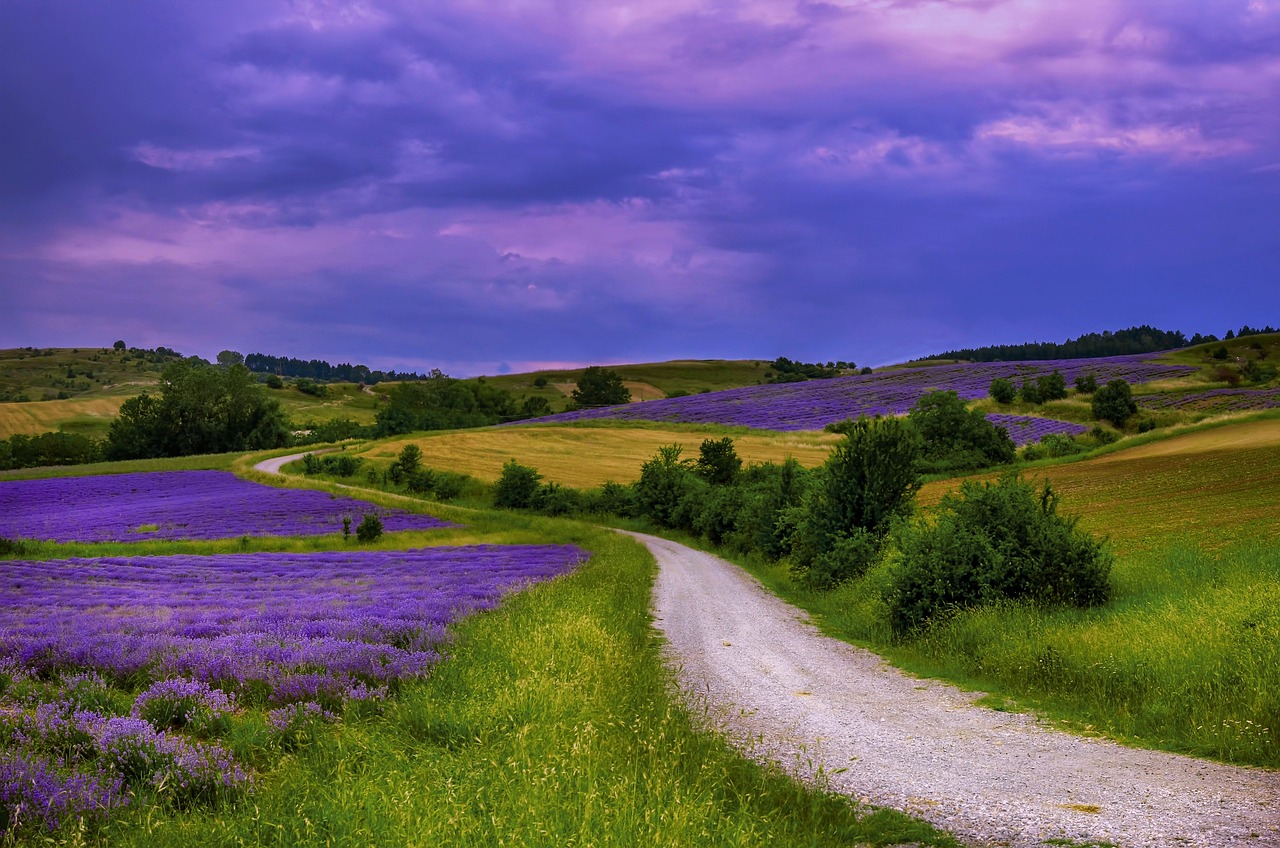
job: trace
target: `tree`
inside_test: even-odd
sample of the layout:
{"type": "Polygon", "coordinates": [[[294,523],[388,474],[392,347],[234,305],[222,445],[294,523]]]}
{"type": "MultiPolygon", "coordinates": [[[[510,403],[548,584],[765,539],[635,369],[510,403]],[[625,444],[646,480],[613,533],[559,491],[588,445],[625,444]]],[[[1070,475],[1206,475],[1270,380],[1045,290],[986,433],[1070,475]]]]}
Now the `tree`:
{"type": "Polygon", "coordinates": [[[110,459],[166,457],[263,449],[283,446],[289,443],[290,427],[278,402],[269,398],[245,366],[215,367],[193,358],[171,362],[161,373],[159,397],[144,393],[125,402],[108,435],[107,454],[110,459]]]}
{"type": "Polygon", "coordinates": [[[228,367],[234,365],[243,365],[245,360],[244,355],[238,352],[230,350],[223,350],[218,353],[216,358],[217,364],[224,367],[228,367]]]}
{"type": "Polygon", "coordinates": [[[1019,399],[1027,403],[1038,404],[1042,402],[1037,382],[1030,380],[1023,382],[1019,390],[1019,399]]]}
{"type": "Polygon", "coordinates": [[[572,395],[573,402],[580,408],[588,408],[629,403],[631,399],[631,394],[624,384],[621,376],[615,371],[597,366],[589,366],[581,376],[572,395]]]}
{"type": "Polygon", "coordinates": [[[695,472],[712,485],[725,485],[733,483],[741,470],[742,462],[736,452],[733,439],[729,436],[718,440],[707,439],[702,442],[698,458],[695,464],[695,472]]]}
{"type": "Polygon", "coordinates": [[[936,391],[922,396],[908,413],[908,421],[915,427],[922,439],[922,471],[951,471],[975,469],[1012,461],[1017,450],[1006,430],[993,424],[978,410],[970,410],[956,391],[936,391]]]}
{"type": "Polygon", "coordinates": [[[846,428],[846,434],[819,471],[801,509],[793,550],[797,574],[808,584],[824,588],[863,574],[877,555],[893,520],[908,513],[921,483],[919,472],[920,438],[917,428],[899,418],[873,419],[862,417],[846,428]]]}
{"type": "Polygon", "coordinates": [[[1006,378],[994,378],[991,383],[989,389],[990,396],[998,403],[1003,404],[1008,404],[1014,401],[1017,393],[1012,381],[1006,378]]]}
{"type": "Polygon", "coordinates": [[[503,467],[501,475],[494,485],[494,504],[498,507],[517,509],[528,509],[534,505],[539,494],[541,475],[533,468],[521,465],[511,458],[503,467]]]}
{"type": "Polygon", "coordinates": [[[637,507],[641,514],[663,527],[673,527],[677,525],[681,510],[681,503],[688,491],[699,482],[690,469],[690,463],[680,457],[682,448],[678,443],[660,447],[654,457],[642,465],[640,478],[635,485],[637,507]]]}
{"type": "Polygon", "coordinates": [[[1075,387],[1077,394],[1092,394],[1098,389],[1097,385],[1096,376],[1092,373],[1088,373],[1077,377],[1074,382],[1075,387]]]}
{"type": "Polygon", "coordinates": [[[1036,383],[1039,396],[1042,402],[1063,399],[1068,396],[1065,379],[1061,373],[1055,369],[1051,374],[1039,376],[1036,383]]]}
{"type": "Polygon", "coordinates": [[[1111,422],[1118,428],[1122,428],[1130,417],[1137,412],[1137,406],[1132,397],[1132,392],[1129,383],[1122,379],[1113,379],[1094,393],[1092,401],[1092,411],[1095,418],[1111,422]]]}
{"type": "Polygon", "coordinates": [[[113,345],[113,349],[117,351],[122,351],[126,350],[126,343],[122,340],[116,340],[113,345]]]}

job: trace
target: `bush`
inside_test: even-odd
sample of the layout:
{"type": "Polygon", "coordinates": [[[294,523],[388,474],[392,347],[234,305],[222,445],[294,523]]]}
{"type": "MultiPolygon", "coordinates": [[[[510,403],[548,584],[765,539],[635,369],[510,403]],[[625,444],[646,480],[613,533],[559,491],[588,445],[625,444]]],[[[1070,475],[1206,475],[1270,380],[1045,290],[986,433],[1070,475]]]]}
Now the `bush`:
{"type": "Polygon", "coordinates": [[[356,537],[361,542],[372,542],[378,540],[383,534],[383,524],[377,514],[371,513],[364,516],[356,529],[356,537]]]}
{"type": "Polygon", "coordinates": [[[902,419],[860,419],[848,427],[848,431],[819,471],[796,517],[796,531],[792,541],[796,574],[804,582],[817,587],[826,587],[861,574],[871,562],[864,554],[873,540],[877,548],[895,518],[908,513],[921,483],[918,468],[922,441],[916,428],[902,419]]]}
{"type": "Polygon", "coordinates": [[[1212,357],[1217,360],[1226,360],[1229,355],[1227,348],[1223,345],[1221,345],[1212,351],[1212,357]]]}
{"type": "Polygon", "coordinates": [[[996,378],[991,382],[989,391],[991,396],[997,403],[1004,404],[1012,403],[1016,399],[1017,393],[1012,381],[1006,378],[996,378]]]}
{"type": "Polygon", "coordinates": [[[1090,373],[1076,377],[1074,384],[1078,394],[1093,394],[1097,389],[1097,383],[1095,374],[1090,373]]]}
{"type": "Polygon", "coordinates": [[[654,457],[642,465],[640,478],[635,485],[636,502],[639,513],[660,526],[670,528],[680,526],[681,518],[687,510],[682,510],[682,499],[700,480],[692,474],[689,461],[679,458],[683,448],[677,444],[660,447],[654,457]]]}
{"type": "Polygon", "coordinates": [[[1108,421],[1118,428],[1123,428],[1128,419],[1137,412],[1137,406],[1133,399],[1130,385],[1124,379],[1113,379],[1094,393],[1091,404],[1094,417],[1100,420],[1108,421]]]}
{"type": "Polygon", "coordinates": [[[535,469],[521,465],[513,459],[504,464],[501,475],[493,486],[494,504],[498,507],[516,509],[529,509],[533,507],[539,492],[541,476],[535,469]]]}
{"type": "Polygon", "coordinates": [[[699,455],[694,467],[696,473],[712,485],[727,485],[734,481],[741,470],[742,462],[736,452],[733,438],[725,437],[719,440],[707,439],[701,443],[699,455]]]}
{"type": "Polygon", "coordinates": [[[1040,394],[1038,385],[1036,382],[1028,380],[1023,382],[1019,390],[1019,397],[1023,402],[1035,404],[1041,403],[1043,399],[1040,394]]]}
{"type": "Polygon", "coordinates": [[[970,470],[1013,461],[1017,449],[1006,430],[993,424],[978,410],[970,410],[955,391],[939,391],[923,395],[908,413],[907,418],[922,438],[920,470],[930,472],[970,470]]]}
{"type": "Polygon", "coordinates": [[[581,503],[581,496],[577,490],[550,481],[539,488],[537,492],[532,505],[534,509],[544,514],[552,516],[562,516],[574,514],[579,510],[581,503]]]}
{"type": "Polygon", "coordinates": [[[1101,542],[1076,527],[1077,519],[1057,514],[1058,498],[1047,485],[1037,495],[1030,483],[1008,474],[996,483],[964,482],[958,495],[944,497],[934,523],[901,524],[896,535],[899,553],[885,597],[893,630],[901,636],[955,610],[1004,599],[1086,607],[1105,603],[1110,597],[1109,575],[1113,559],[1101,542]]]}
{"type": "Polygon", "coordinates": [[[1066,387],[1065,379],[1059,371],[1055,369],[1051,374],[1039,376],[1036,383],[1039,398],[1043,402],[1067,398],[1068,394],[1066,387]]]}
{"type": "Polygon", "coordinates": [[[273,374],[268,374],[263,381],[268,388],[275,389],[282,389],[284,385],[283,381],[280,376],[273,374]]]}

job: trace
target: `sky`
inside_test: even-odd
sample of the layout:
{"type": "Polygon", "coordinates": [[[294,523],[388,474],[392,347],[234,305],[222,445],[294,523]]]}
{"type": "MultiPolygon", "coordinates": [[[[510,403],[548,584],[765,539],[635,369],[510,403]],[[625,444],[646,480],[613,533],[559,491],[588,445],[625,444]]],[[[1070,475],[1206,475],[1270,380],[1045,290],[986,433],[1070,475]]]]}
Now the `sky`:
{"type": "Polygon", "coordinates": [[[1207,333],[1280,321],[1280,0],[852,0],[828,3],[763,0],[445,0],[390,2],[7,0],[0,4],[0,346],[161,345],[211,359],[222,349],[468,376],[585,363],[613,364],[686,358],[843,360],[875,366],[952,348],[1066,338],[1140,324],[1207,333]]]}

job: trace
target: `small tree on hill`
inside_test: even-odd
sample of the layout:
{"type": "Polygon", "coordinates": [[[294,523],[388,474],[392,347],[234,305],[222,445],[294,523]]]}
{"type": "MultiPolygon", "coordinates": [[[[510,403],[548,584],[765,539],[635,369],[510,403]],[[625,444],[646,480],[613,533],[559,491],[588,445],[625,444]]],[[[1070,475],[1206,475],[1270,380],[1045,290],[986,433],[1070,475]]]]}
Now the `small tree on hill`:
{"type": "Polygon", "coordinates": [[[956,391],[936,391],[922,396],[908,413],[908,419],[922,437],[922,471],[951,471],[973,469],[1009,462],[1015,457],[1016,447],[1005,429],[992,424],[979,410],[970,410],[956,391]]]}
{"type": "Polygon", "coordinates": [[[577,406],[584,408],[622,404],[631,402],[631,394],[624,384],[621,376],[615,371],[597,366],[591,366],[585,369],[572,394],[572,399],[577,406]]]}
{"type": "Polygon", "coordinates": [[[1055,369],[1051,374],[1039,376],[1036,383],[1039,396],[1042,402],[1063,399],[1068,396],[1065,379],[1061,373],[1055,369]]]}
{"type": "Polygon", "coordinates": [[[494,504],[498,507],[517,509],[528,509],[534,506],[539,494],[541,476],[534,468],[521,465],[513,459],[504,464],[501,475],[494,485],[494,504]]]}
{"type": "Polygon", "coordinates": [[[997,403],[1004,404],[1012,403],[1016,398],[1017,392],[1012,382],[1006,378],[994,378],[991,383],[989,391],[990,395],[997,403]]]}
{"type": "Polygon", "coordinates": [[[696,460],[695,469],[698,474],[713,485],[725,485],[734,482],[742,467],[742,461],[736,452],[733,439],[729,436],[718,440],[707,439],[702,442],[698,459],[696,460]]]}
{"type": "Polygon", "coordinates": [[[1080,394],[1093,394],[1098,388],[1095,374],[1090,373],[1076,377],[1074,383],[1076,392],[1080,394]]]}
{"type": "Polygon", "coordinates": [[[1113,379],[1094,393],[1091,405],[1094,418],[1111,422],[1118,428],[1122,428],[1129,418],[1137,412],[1137,406],[1132,397],[1132,392],[1129,383],[1122,379],[1113,379]]]}
{"type": "Polygon", "coordinates": [[[802,506],[793,544],[796,572],[809,585],[826,588],[863,574],[877,557],[892,520],[909,512],[921,483],[918,468],[920,438],[916,428],[899,418],[871,419],[864,417],[846,426],[844,440],[838,444],[820,470],[802,506]]]}

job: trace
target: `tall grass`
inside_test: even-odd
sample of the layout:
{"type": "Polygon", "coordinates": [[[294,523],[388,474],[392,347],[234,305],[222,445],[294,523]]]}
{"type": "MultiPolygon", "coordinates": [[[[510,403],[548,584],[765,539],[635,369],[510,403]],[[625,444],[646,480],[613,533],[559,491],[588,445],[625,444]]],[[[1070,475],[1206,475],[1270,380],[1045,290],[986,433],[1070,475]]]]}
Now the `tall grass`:
{"type": "Polygon", "coordinates": [[[342,724],[259,776],[252,795],[240,803],[210,810],[133,809],[95,833],[69,835],[68,842],[110,846],[333,845],[442,846],[829,845],[956,844],[952,839],[898,813],[868,810],[845,798],[807,787],[734,753],[717,736],[697,729],[690,715],[673,701],[673,689],[647,614],[654,561],[640,546],[627,539],[573,525],[542,520],[526,529],[592,548],[596,558],[573,574],[511,597],[498,610],[463,621],[449,656],[427,680],[407,685],[383,714],[342,724]]]}

